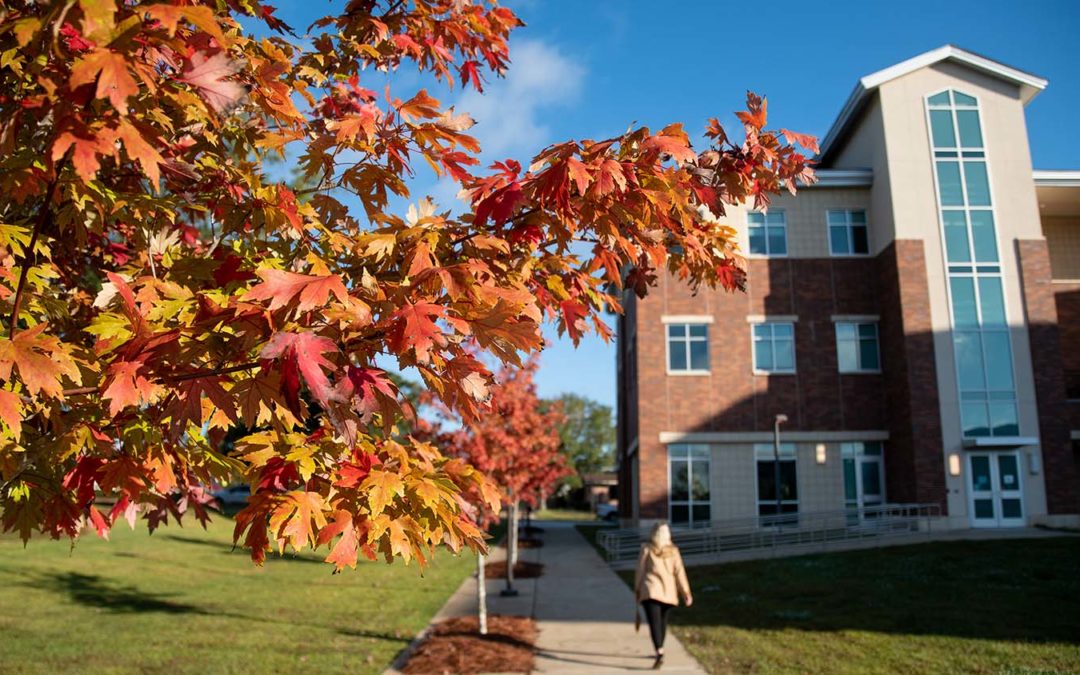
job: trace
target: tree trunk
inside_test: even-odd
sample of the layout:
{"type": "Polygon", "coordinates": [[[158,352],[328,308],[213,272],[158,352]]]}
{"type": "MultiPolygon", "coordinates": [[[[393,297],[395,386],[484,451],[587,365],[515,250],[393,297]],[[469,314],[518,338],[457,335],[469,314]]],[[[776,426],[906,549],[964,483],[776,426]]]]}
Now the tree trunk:
{"type": "Polygon", "coordinates": [[[477,591],[479,630],[480,635],[486,635],[488,631],[487,624],[486,590],[485,567],[485,557],[483,553],[478,553],[477,560],[477,591]]]}
{"type": "Polygon", "coordinates": [[[510,534],[508,575],[510,573],[511,585],[513,579],[512,574],[512,570],[518,559],[519,516],[519,503],[515,498],[510,507],[510,515],[511,521],[510,534]]]}

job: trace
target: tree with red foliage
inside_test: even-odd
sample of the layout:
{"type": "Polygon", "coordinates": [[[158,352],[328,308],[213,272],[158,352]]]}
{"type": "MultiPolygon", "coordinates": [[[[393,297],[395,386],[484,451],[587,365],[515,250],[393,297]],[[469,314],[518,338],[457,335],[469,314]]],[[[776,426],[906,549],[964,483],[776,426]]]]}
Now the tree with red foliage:
{"type": "Polygon", "coordinates": [[[609,336],[601,313],[618,309],[623,286],[644,295],[659,273],[672,273],[690,284],[737,289],[745,282],[733,230],[717,221],[729,204],[767,205],[771,194],[813,178],[807,158],[793,144],[815,149],[810,136],[766,130],[766,102],[751,94],[741,118],[745,139],[733,141],[714,119],[706,124],[707,147],[696,151],[678,123],[656,131],[641,127],[608,139],[563,142],[539,151],[526,166],[508,159],[481,170],[471,119],[395,73],[408,65],[448,86],[481,88],[485,72],[498,77],[510,66],[509,34],[522,22],[506,7],[467,0],[351,0],[298,36],[264,0],[0,0],[0,502],[3,530],[75,538],[89,524],[103,537],[117,520],[145,519],[152,529],[191,510],[206,519],[204,484],[241,477],[252,486],[252,498],[236,519],[235,537],[259,564],[270,549],[325,547],[335,569],[356,565],[359,556],[426,560],[435,546],[483,549],[483,536],[464,506],[462,491],[479,491],[497,505],[497,493],[475,467],[395,431],[410,410],[375,357],[417,370],[431,393],[468,420],[487,413],[491,372],[473,348],[511,366],[542,347],[541,324],[548,318],[576,342],[587,329],[609,336]],[[471,207],[459,217],[423,199],[402,215],[391,209],[391,198],[409,198],[409,178],[419,163],[458,183],[471,207]],[[293,189],[273,175],[270,163],[295,156],[305,189],[293,189]],[[241,426],[251,432],[223,453],[225,433],[241,426]],[[114,505],[106,514],[97,503],[103,492],[114,505]]]}

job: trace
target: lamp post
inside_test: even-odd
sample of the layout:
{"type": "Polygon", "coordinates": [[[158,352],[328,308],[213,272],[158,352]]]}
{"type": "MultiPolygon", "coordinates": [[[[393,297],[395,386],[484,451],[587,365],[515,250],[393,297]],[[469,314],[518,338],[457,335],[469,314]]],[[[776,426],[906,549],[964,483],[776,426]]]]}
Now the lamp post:
{"type": "Polygon", "coordinates": [[[775,416],[774,427],[774,487],[776,495],[776,519],[775,523],[778,529],[781,527],[782,520],[780,518],[782,511],[781,476],[780,463],[780,425],[788,421],[788,417],[784,414],[778,414],[775,416]]]}

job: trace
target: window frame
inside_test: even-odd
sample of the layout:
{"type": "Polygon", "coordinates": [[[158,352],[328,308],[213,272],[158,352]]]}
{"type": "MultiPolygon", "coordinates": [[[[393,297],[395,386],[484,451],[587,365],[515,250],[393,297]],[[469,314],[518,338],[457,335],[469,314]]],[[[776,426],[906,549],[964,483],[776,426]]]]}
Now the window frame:
{"type": "Polygon", "coordinates": [[[835,320],[834,325],[834,331],[836,343],[837,365],[837,372],[843,374],[880,374],[882,370],[882,364],[880,342],[880,329],[878,320],[835,320]],[[844,342],[854,343],[857,366],[855,370],[844,370],[840,349],[842,340],[839,329],[841,325],[853,326],[855,330],[855,340],[844,339],[844,342]],[[873,326],[874,330],[873,340],[877,359],[877,368],[867,368],[863,366],[861,344],[864,339],[860,334],[860,326],[873,326]]]}
{"type": "Polygon", "coordinates": [[[762,502],[758,469],[759,464],[763,462],[771,463],[775,461],[773,443],[753,443],[754,463],[755,509],[760,525],[765,526],[798,524],[801,502],[799,496],[798,444],[793,442],[781,442],[779,462],[792,462],[795,466],[795,490],[796,498],[792,500],[781,499],[781,509],[786,505],[794,505],[794,511],[777,514],[761,514],[761,507],[763,503],[775,507],[776,499],[770,499],[762,502]],[[773,518],[771,522],[762,523],[760,519],[773,518]],[[787,514],[790,519],[780,518],[787,514]]]}
{"type": "Polygon", "coordinates": [[[773,208],[766,212],[758,210],[747,210],[747,257],[752,258],[785,258],[789,256],[790,246],[785,209],[773,208]],[[764,220],[761,226],[765,229],[765,253],[754,252],[752,248],[750,233],[751,228],[756,226],[751,224],[750,219],[751,214],[763,215],[764,220]],[[772,252],[769,240],[768,231],[769,227],[781,227],[783,231],[784,245],[784,253],[772,252]],[[768,219],[770,215],[779,215],[783,222],[778,226],[769,224],[768,219]]]}
{"type": "Polygon", "coordinates": [[[698,320],[689,320],[685,321],[678,321],[664,322],[665,350],[665,369],[667,375],[678,376],[694,376],[711,375],[711,350],[709,346],[709,326],[712,321],[698,320]],[[671,344],[673,339],[681,341],[686,345],[686,369],[673,370],[671,366],[671,344]],[[692,369],[692,358],[690,348],[691,342],[704,342],[706,351],[706,363],[709,367],[705,369],[692,369]],[[706,329],[704,338],[689,335],[691,326],[702,326],[706,329]],[[682,326],[684,330],[684,336],[672,338],[669,331],[672,326],[682,326]]]}
{"type": "Polygon", "coordinates": [[[672,527],[692,529],[708,527],[712,520],[712,484],[711,480],[712,456],[712,445],[700,443],[671,443],[666,446],[667,464],[667,476],[668,520],[672,527]],[[672,461],[683,461],[687,463],[687,500],[676,500],[672,498],[672,461]],[[693,464],[694,460],[706,462],[706,484],[708,488],[708,497],[702,501],[695,500],[693,493],[693,464]],[[686,506],[688,518],[685,524],[675,523],[672,517],[673,506],[686,506]],[[709,518],[699,523],[695,523],[694,512],[694,506],[707,506],[709,513],[709,518]],[[672,451],[679,448],[683,454],[676,457],[672,451]],[[695,450],[700,454],[695,456],[695,450]]]}
{"type": "Polygon", "coordinates": [[[832,207],[825,210],[825,225],[830,257],[843,258],[861,258],[872,256],[869,234],[870,223],[867,214],[867,209],[855,207],[832,207]],[[838,252],[834,250],[831,232],[833,226],[830,222],[829,216],[834,213],[844,213],[845,221],[843,226],[847,232],[849,242],[853,242],[852,232],[854,228],[860,227],[866,230],[867,251],[863,253],[855,252],[853,247],[851,252],[838,252]],[[855,212],[862,212],[865,223],[858,225],[853,223],[851,215],[855,212]]]}
{"type": "Polygon", "coordinates": [[[767,318],[763,320],[750,322],[751,354],[752,371],[754,375],[768,376],[775,375],[793,375],[797,373],[797,341],[795,327],[797,322],[788,320],[771,320],[767,318]],[[791,361],[792,365],[790,369],[764,369],[759,367],[757,360],[757,353],[756,346],[758,339],[756,333],[756,327],[770,325],[770,334],[769,341],[774,365],[776,361],[776,339],[774,325],[786,325],[791,327],[791,361]]]}

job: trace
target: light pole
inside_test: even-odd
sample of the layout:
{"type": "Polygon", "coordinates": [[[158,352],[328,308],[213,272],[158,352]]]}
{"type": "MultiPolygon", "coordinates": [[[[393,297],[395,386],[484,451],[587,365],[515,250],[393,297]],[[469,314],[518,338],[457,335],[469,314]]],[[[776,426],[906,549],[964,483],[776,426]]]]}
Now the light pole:
{"type": "Polygon", "coordinates": [[[776,495],[776,519],[775,524],[778,530],[781,526],[782,521],[780,517],[782,512],[781,476],[780,463],[780,425],[788,421],[788,417],[784,414],[778,414],[775,416],[774,427],[774,487],[776,495]]]}

